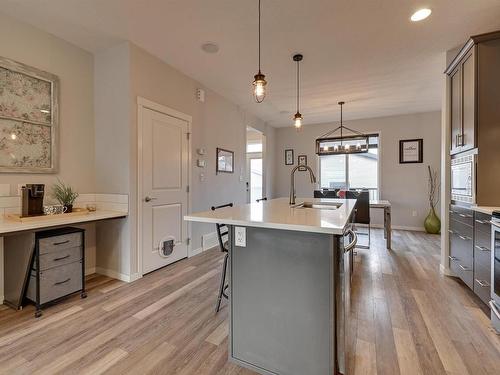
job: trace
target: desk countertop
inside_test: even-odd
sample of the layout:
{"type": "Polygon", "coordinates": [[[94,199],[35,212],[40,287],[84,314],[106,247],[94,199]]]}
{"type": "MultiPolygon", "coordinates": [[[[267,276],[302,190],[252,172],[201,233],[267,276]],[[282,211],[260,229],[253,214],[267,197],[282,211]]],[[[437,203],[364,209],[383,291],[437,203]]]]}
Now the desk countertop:
{"type": "Polygon", "coordinates": [[[22,222],[4,217],[0,217],[0,236],[10,233],[41,229],[74,224],[84,223],[108,219],[126,217],[129,213],[121,211],[100,210],[86,214],[75,216],[65,216],[64,214],[51,216],[50,218],[44,217],[39,220],[35,220],[28,222],[22,222]]]}

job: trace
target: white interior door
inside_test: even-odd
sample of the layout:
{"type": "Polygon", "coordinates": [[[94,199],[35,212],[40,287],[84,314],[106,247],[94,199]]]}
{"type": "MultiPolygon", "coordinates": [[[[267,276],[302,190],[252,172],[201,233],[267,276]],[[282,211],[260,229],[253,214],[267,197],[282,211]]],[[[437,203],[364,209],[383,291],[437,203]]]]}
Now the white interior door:
{"type": "Polygon", "coordinates": [[[142,200],[141,204],[142,214],[142,268],[143,274],[147,273],[186,257],[188,253],[188,231],[187,224],[183,219],[188,209],[188,158],[189,154],[188,125],[186,121],[158,112],[143,107],[142,114],[142,200]]]}

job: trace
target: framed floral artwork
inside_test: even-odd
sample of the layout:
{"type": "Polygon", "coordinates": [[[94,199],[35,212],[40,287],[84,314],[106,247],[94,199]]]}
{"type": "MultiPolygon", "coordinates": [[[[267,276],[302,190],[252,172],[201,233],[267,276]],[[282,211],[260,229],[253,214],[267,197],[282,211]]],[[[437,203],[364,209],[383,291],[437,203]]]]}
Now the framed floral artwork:
{"type": "Polygon", "coordinates": [[[59,80],[57,76],[9,59],[0,57],[0,172],[23,173],[55,173],[57,169],[58,108],[59,80]]]}

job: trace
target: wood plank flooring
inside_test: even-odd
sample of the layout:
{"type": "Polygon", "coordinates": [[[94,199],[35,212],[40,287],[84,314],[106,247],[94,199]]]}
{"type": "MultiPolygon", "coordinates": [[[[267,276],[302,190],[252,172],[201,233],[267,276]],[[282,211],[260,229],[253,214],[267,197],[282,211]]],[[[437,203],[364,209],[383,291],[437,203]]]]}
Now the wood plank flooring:
{"type": "MultiPolygon", "coordinates": [[[[227,308],[226,303],[218,314],[213,313],[223,255],[215,248],[192,258],[181,261],[129,284],[92,274],[88,280],[88,298],[83,300],[76,296],[45,310],[42,318],[34,320],[32,305],[19,312],[0,306],[0,374],[245,374],[254,373],[227,362],[227,308]]],[[[393,235],[393,251],[386,251],[381,230],[373,230],[371,250],[359,250],[355,262],[352,301],[355,320],[355,334],[354,374],[405,375],[445,374],[500,375],[500,338],[491,329],[485,307],[462,283],[439,274],[439,237],[413,232],[395,231],[393,235]]]]}

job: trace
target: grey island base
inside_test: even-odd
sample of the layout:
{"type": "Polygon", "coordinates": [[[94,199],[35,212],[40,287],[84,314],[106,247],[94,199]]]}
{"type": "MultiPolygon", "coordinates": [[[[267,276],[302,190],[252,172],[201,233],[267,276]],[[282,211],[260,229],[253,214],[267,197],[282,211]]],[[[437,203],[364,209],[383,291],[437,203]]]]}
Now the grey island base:
{"type": "MultiPolygon", "coordinates": [[[[349,323],[350,303],[349,299],[353,252],[356,239],[350,225],[355,201],[343,201],[339,209],[288,207],[288,203],[278,200],[231,208],[226,211],[225,219],[220,215],[216,220],[229,226],[229,356],[231,361],[262,374],[297,375],[318,375],[351,374],[353,354],[353,337],[349,323]],[[251,209],[261,212],[261,223],[256,226],[250,221],[246,223],[239,219],[242,212],[251,209]],[[319,220],[316,227],[306,228],[315,218],[319,220]],[[338,228],[331,228],[333,222],[341,222],[338,228]],[[277,210],[281,210],[280,219],[276,214],[277,210]],[[330,226],[330,231],[325,231],[325,226],[330,226]],[[288,221],[287,227],[280,225],[288,221]],[[265,210],[274,210],[272,214],[265,210]]],[[[198,221],[200,214],[206,218],[208,213],[189,215],[186,220],[198,221]]]]}

